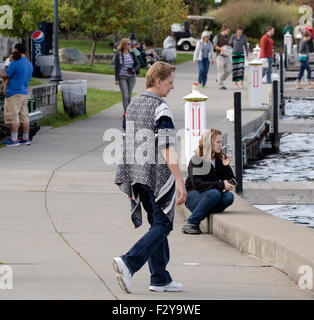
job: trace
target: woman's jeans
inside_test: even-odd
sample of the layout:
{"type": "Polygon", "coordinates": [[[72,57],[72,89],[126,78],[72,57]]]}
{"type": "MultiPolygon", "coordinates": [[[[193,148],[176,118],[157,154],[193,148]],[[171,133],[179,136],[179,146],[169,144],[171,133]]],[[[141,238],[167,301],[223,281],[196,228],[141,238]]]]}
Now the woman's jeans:
{"type": "Polygon", "coordinates": [[[131,102],[132,92],[136,82],[136,76],[125,76],[121,75],[119,81],[119,86],[122,93],[122,97],[124,112],[126,112],[127,107],[130,103],[131,102]]]}
{"type": "Polygon", "coordinates": [[[234,195],[230,192],[221,192],[216,189],[212,189],[202,192],[194,190],[188,192],[187,199],[185,205],[192,213],[187,222],[198,226],[204,218],[205,219],[210,213],[218,213],[222,212],[229,206],[233,203],[234,199],[234,195]]]}
{"type": "Polygon", "coordinates": [[[151,275],[150,285],[159,286],[167,285],[173,281],[169,273],[166,269],[170,256],[167,236],[168,236],[172,229],[172,223],[163,212],[160,207],[155,201],[155,197],[153,191],[148,186],[138,183],[133,186],[139,193],[142,204],[147,213],[148,221],[152,227],[149,230],[126,254],[121,257],[129,269],[132,275],[136,272],[148,261],[151,275]]]}
{"type": "Polygon", "coordinates": [[[198,83],[203,85],[204,87],[207,81],[207,77],[209,69],[210,62],[208,58],[204,58],[200,61],[197,61],[198,65],[199,71],[198,83]]]}
{"type": "Polygon", "coordinates": [[[310,80],[311,80],[311,73],[312,71],[310,66],[308,62],[309,61],[300,61],[300,69],[298,77],[298,81],[300,81],[302,78],[305,70],[307,70],[307,79],[310,80]]]}

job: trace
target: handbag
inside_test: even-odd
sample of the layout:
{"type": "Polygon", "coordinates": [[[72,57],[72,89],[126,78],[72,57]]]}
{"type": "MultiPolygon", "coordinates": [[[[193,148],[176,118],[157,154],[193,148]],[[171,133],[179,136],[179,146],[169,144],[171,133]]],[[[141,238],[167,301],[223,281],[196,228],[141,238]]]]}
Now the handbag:
{"type": "Polygon", "coordinates": [[[302,62],[306,62],[307,60],[307,55],[305,54],[299,54],[299,61],[302,62]]]}

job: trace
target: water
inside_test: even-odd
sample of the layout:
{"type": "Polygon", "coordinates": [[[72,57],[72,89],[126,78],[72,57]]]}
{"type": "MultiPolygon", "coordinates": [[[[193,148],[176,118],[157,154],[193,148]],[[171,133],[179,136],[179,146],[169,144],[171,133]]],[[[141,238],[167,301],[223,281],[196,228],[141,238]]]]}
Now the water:
{"type": "MultiPolygon", "coordinates": [[[[292,134],[281,137],[280,154],[266,156],[263,160],[251,164],[249,168],[245,170],[244,177],[244,181],[314,181],[314,134],[292,134]]],[[[314,229],[314,205],[258,205],[256,207],[270,214],[307,227],[314,229]]],[[[286,102],[286,113],[285,117],[289,119],[314,118],[314,100],[302,100],[292,99],[286,102]]]]}

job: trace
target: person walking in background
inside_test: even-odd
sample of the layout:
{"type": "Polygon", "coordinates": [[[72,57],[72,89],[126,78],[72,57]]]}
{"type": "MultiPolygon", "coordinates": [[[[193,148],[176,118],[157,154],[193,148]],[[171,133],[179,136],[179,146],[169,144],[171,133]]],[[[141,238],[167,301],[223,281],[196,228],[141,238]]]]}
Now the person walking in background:
{"type": "Polygon", "coordinates": [[[293,34],[295,42],[299,47],[300,42],[302,39],[302,30],[303,32],[301,25],[300,27],[300,23],[297,23],[296,27],[294,28],[294,32],[293,34]]]}
{"type": "Polygon", "coordinates": [[[148,261],[151,276],[149,290],[161,292],[170,291],[182,291],[182,284],[175,282],[166,268],[170,258],[168,241],[167,237],[173,228],[173,223],[175,207],[175,188],[177,183],[179,197],[176,205],[182,205],[186,199],[186,188],[179,167],[175,149],[176,133],[172,113],[164,99],[174,87],[174,75],[175,67],[165,62],[156,62],[148,71],[146,77],[146,86],[147,90],[129,105],[126,120],[126,135],[123,146],[124,160],[118,167],[115,182],[124,193],[126,193],[131,203],[131,217],[135,227],[141,226],[142,222],[141,203],[146,211],[151,228],[127,253],[119,257],[114,258],[112,262],[120,287],[127,293],[131,293],[131,277],[148,261]],[[142,147],[142,141],[136,140],[134,145],[127,143],[128,140],[134,142],[134,136],[143,131],[148,135],[145,144],[147,157],[141,151],[141,157],[133,158],[135,151],[142,147]]]}
{"type": "Polygon", "coordinates": [[[214,62],[214,58],[213,47],[211,41],[209,41],[210,35],[209,31],[204,31],[202,34],[201,38],[202,39],[197,42],[196,48],[194,52],[194,56],[193,60],[195,65],[197,61],[199,71],[198,82],[204,89],[207,81],[207,77],[209,69],[210,63],[213,64],[214,62]]]}
{"type": "Polygon", "coordinates": [[[118,48],[119,54],[116,55],[115,60],[115,84],[119,85],[122,95],[122,99],[124,111],[123,116],[123,127],[125,121],[126,111],[129,104],[132,96],[132,92],[136,82],[136,74],[138,74],[140,69],[140,64],[137,58],[133,52],[130,52],[131,42],[129,38],[125,38],[120,41],[118,48]]]}
{"type": "Polygon", "coordinates": [[[283,37],[287,32],[290,33],[293,37],[294,33],[294,30],[291,24],[291,22],[287,22],[289,23],[283,28],[283,37]]]}
{"type": "Polygon", "coordinates": [[[217,58],[216,59],[218,72],[217,77],[217,81],[220,89],[225,90],[226,90],[226,87],[224,86],[224,82],[231,73],[232,71],[232,63],[231,59],[232,51],[229,51],[228,45],[229,43],[228,34],[230,33],[230,29],[227,25],[223,25],[221,31],[221,33],[214,38],[213,43],[214,50],[215,50],[217,54],[217,58]]]}
{"type": "Polygon", "coordinates": [[[311,36],[307,42],[309,50],[309,53],[312,53],[313,51],[313,46],[314,32],[312,27],[307,25],[304,29],[304,30],[308,30],[310,32],[311,36]]]}
{"type": "Polygon", "coordinates": [[[222,153],[222,133],[220,130],[212,129],[204,132],[199,142],[199,146],[189,163],[188,168],[188,176],[186,180],[186,187],[188,194],[185,205],[192,213],[183,227],[183,232],[189,234],[201,234],[199,226],[202,220],[212,213],[218,213],[222,212],[234,202],[234,195],[230,192],[235,186],[229,182],[235,181],[234,175],[230,166],[231,158],[228,154],[225,157],[222,153]]]}
{"type": "Polygon", "coordinates": [[[267,68],[263,68],[263,78],[267,73],[267,83],[271,83],[272,66],[273,48],[273,40],[272,38],[275,33],[275,31],[274,27],[271,26],[267,27],[266,32],[263,36],[260,41],[260,45],[261,51],[260,58],[262,59],[266,59],[267,61],[268,66],[267,68]]]}
{"type": "Polygon", "coordinates": [[[236,29],[236,33],[232,35],[232,36],[229,42],[230,46],[233,48],[232,53],[232,65],[233,69],[232,73],[233,81],[235,84],[235,88],[238,89],[238,82],[241,81],[241,86],[242,90],[244,87],[244,83],[245,59],[245,54],[248,59],[248,46],[246,37],[243,33],[243,27],[239,26],[236,29]]]}
{"type": "Polygon", "coordinates": [[[12,61],[3,75],[4,78],[9,78],[6,91],[7,91],[7,96],[4,103],[4,123],[11,126],[11,138],[3,142],[4,145],[10,147],[19,146],[20,144],[27,145],[31,144],[29,137],[30,124],[29,124],[28,101],[28,92],[27,88],[33,72],[33,67],[26,57],[26,48],[24,44],[20,43],[15,45],[14,51],[17,51],[21,58],[15,61],[12,61]],[[22,125],[23,135],[22,139],[18,140],[18,132],[20,124],[22,125]]]}
{"type": "Polygon", "coordinates": [[[312,89],[311,78],[311,73],[312,71],[310,66],[308,62],[309,58],[309,48],[308,43],[309,39],[312,39],[310,32],[308,30],[304,30],[303,33],[303,38],[301,42],[300,41],[299,52],[300,70],[298,75],[296,87],[297,89],[301,89],[301,87],[300,82],[304,74],[304,71],[307,70],[308,88],[312,89]]]}

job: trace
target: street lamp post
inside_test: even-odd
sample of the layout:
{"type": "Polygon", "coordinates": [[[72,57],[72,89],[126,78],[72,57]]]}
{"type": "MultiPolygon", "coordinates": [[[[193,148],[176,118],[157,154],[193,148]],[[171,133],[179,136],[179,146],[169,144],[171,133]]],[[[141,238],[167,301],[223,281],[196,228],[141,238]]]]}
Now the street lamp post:
{"type": "Polygon", "coordinates": [[[54,25],[53,29],[54,39],[54,65],[51,78],[52,79],[49,80],[58,82],[63,80],[60,68],[59,57],[59,52],[58,54],[59,49],[58,42],[59,25],[58,10],[58,0],[54,0],[54,25]]]}

